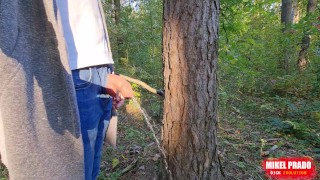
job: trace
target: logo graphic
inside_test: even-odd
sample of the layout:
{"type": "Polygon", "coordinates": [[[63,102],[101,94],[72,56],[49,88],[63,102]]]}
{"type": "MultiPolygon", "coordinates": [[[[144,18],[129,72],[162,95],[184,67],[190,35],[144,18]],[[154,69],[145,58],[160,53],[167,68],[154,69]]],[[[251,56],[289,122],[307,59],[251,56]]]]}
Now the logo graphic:
{"type": "Polygon", "coordinates": [[[277,179],[313,179],[316,175],[316,171],[315,164],[312,158],[308,157],[292,158],[286,157],[288,158],[267,159],[266,159],[262,162],[262,166],[266,173],[267,177],[277,179]]]}

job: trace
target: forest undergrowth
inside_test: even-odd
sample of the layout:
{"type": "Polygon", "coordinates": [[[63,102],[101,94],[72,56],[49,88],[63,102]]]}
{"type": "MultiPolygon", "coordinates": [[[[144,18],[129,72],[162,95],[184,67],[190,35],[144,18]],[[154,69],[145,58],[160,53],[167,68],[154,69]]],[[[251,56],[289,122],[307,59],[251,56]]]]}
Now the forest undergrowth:
{"type": "MultiPolygon", "coordinates": [[[[272,97],[245,95],[239,92],[237,97],[231,97],[227,102],[229,109],[220,108],[220,127],[218,131],[219,157],[221,158],[223,168],[228,179],[267,179],[261,165],[262,161],[267,158],[296,157],[308,156],[314,159],[317,167],[317,172],[319,172],[320,149],[319,148],[319,137],[320,129],[318,125],[319,121],[317,114],[319,110],[319,101],[314,99],[305,99],[293,96],[288,97],[280,97],[276,95],[272,97]]],[[[318,175],[315,179],[320,179],[318,175]]]]}
{"type": "MultiPolygon", "coordinates": [[[[262,161],[266,158],[295,157],[310,156],[316,163],[318,173],[320,169],[319,159],[320,161],[319,137],[320,129],[317,125],[320,120],[318,114],[320,106],[318,97],[309,98],[298,96],[299,92],[295,95],[290,92],[286,94],[279,94],[279,88],[271,90],[267,93],[245,93],[228,89],[221,86],[219,96],[219,106],[218,153],[224,173],[227,179],[267,179],[261,165],[262,161]]],[[[119,147],[115,149],[109,147],[105,153],[102,170],[101,179],[159,179],[158,175],[161,167],[163,167],[163,159],[151,132],[148,128],[138,109],[130,102],[122,111],[122,120],[120,120],[119,137],[119,147]]],[[[142,106],[146,108],[148,113],[153,115],[151,119],[155,129],[157,137],[160,138],[161,129],[161,117],[157,112],[157,108],[151,108],[152,103],[161,104],[162,99],[148,95],[142,95],[142,106]]]]}

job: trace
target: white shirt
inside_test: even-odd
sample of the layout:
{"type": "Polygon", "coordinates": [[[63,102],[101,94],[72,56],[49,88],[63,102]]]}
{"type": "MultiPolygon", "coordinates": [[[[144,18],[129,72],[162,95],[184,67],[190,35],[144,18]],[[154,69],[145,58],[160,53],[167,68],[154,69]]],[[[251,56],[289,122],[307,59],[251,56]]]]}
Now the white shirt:
{"type": "Polygon", "coordinates": [[[64,35],[68,49],[69,63],[71,70],[87,67],[105,64],[113,64],[112,54],[109,45],[109,40],[106,27],[104,26],[103,17],[103,13],[100,8],[98,0],[56,0],[57,10],[60,12],[64,35]]]}

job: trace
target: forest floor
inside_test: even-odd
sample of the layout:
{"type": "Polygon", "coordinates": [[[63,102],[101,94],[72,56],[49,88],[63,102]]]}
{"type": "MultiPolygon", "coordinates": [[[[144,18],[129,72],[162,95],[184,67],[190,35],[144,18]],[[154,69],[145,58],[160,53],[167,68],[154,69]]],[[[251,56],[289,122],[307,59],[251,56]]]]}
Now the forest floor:
{"type": "MultiPolygon", "coordinates": [[[[320,170],[320,153],[319,149],[307,141],[296,138],[290,135],[284,135],[275,130],[270,123],[265,118],[271,114],[265,114],[257,110],[263,104],[256,97],[253,109],[246,109],[242,104],[251,102],[238,101],[238,107],[235,102],[230,103],[229,108],[219,108],[226,111],[220,111],[219,118],[218,141],[218,152],[226,179],[242,180],[262,180],[267,179],[261,166],[261,162],[266,158],[261,156],[261,153],[276,145],[277,147],[268,157],[293,157],[310,156],[315,160],[318,173],[320,170]]],[[[158,179],[158,174],[162,165],[162,158],[152,133],[148,127],[139,109],[130,104],[122,108],[119,114],[118,123],[118,132],[117,149],[106,146],[101,163],[101,172],[99,178],[100,180],[119,179],[145,179],[147,180],[158,179]]],[[[160,139],[160,135],[161,117],[152,117],[152,122],[157,138],[160,139]]],[[[0,165],[0,180],[8,179],[8,174],[3,165],[0,165]]],[[[319,175],[314,179],[320,179],[319,175]]]]}
{"type": "MultiPolygon", "coordinates": [[[[134,104],[130,103],[123,107],[118,116],[118,123],[117,146],[116,148],[111,147],[106,145],[101,164],[101,172],[98,179],[102,180],[117,179],[146,179],[150,180],[154,179],[158,176],[158,172],[161,165],[161,156],[152,132],[148,127],[139,109],[134,104]]],[[[160,123],[155,123],[155,119],[152,119],[152,124],[158,139],[160,134],[160,123]]]]}
{"type": "MultiPolygon", "coordinates": [[[[265,114],[260,111],[253,111],[267,102],[259,102],[259,99],[254,98],[256,107],[252,109],[238,109],[232,106],[228,107],[227,112],[220,112],[218,135],[218,152],[226,179],[242,180],[262,180],[267,179],[261,165],[262,161],[266,158],[293,157],[310,156],[315,160],[318,173],[320,169],[320,162],[319,149],[308,142],[294,137],[290,135],[285,135],[276,131],[266,119],[271,114],[265,114]],[[260,155],[264,153],[274,146],[278,147],[267,156],[260,155]]],[[[159,150],[151,132],[145,122],[138,109],[127,104],[126,110],[121,111],[119,118],[119,124],[118,145],[117,150],[107,146],[102,163],[100,178],[101,180],[108,179],[158,179],[158,173],[161,167],[162,159],[159,150]]],[[[161,117],[152,117],[152,121],[156,132],[157,138],[160,139],[160,133],[161,117]]],[[[243,103],[249,102],[239,101],[239,107],[243,103]]],[[[314,179],[320,179],[319,175],[314,179]]]]}
{"type": "MultiPolygon", "coordinates": [[[[252,119],[238,115],[235,113],[231,113],[232,118],[228,119],[222,118],[218,135],[219,147],[219,157],[221,158],[223,170],[228,179],[232,179],[236,180],[240,179],[253,180],[260,180],[267,179],[261,164],[264,159],[269,158],[292,157],[296,157],[309,156],[313,158],[317,167],[317,172],[319,172],[320,168],[319,162],[320,158],[314,151],[314,147],[300,140],[293,137],[287,137],[277,132],[273,132],[272,128],[267,124],[258,119],[252,119]],[[269,151],[273,147],[277,148],[267,156],[263,155],[264,153],[269,151]]],[[[314,179],[320,179],[319,175],[314,179]]]]}
{"type": "MultiPolygon", "coordinates": [[[[280,100],[283,101],[291,101],[284,106],[279,104],[278,100],[273,100],[280,98],[250,96],[242,95],[241,98],[234,98],[233,102],[227,105],[228,108],[221,108],[220,115],[220,127],[218,132],[219,156],[221,159],[223,169],[228,179],[253,179],[267,179],[261,165],[262,161],[267,158],[294,157],[309,157],[313,158],[316,166],[316,170],[320,173],[320,151],[318,141],[320,131],[319,124],[319,118],[313,117],[314,112],[319,112],[319,107],[317,106],[314,108],[299,105],[300,102],[304,102],[307,104],[319,103],[316,99],[306,99],[295,97],[287,97],[280,100]],[[281,122],[289,122],[298,127],[285,126],[281,124],[279,119],[282,119],[281,122]],[[268,151],[274,146],[275,151],[268,151]],[[300,123],[295,123],[300,119],[300,123]],[[266,152],[271,152],[267,156],[266,152]]],[[[320,179],[320,175],[318,173],[314,179],[320,179]]]]}

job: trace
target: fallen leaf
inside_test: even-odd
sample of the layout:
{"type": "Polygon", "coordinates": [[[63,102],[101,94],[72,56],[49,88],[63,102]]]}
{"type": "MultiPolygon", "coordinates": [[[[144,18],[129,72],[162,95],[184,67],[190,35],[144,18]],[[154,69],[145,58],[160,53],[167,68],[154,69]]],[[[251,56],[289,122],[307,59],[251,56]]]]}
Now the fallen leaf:
{"type": "Polygon", "coordinates": [[[130,155],[136,154],[140,154],[142,147],[137,145],[132,145],[134,146],[130,147],[129,152],[130,150],[130,155]]]}
{"type": "Polygon", "coordinates": [[[152,157],[153,161],[158,161],[161,156],[160,154],[155,154],[153,158],[152,157]]]}
{"type": "Polygon", "coordinates": [[[112,168],[115,168],[118,164],[119,166],[120,161],[116,158],[113,158],[112,161],[112,168]]]}
{"type": "Polygon", "coordinates": [[[125,160],[129,160],[122,154],[121,157],[125,160]]]}

